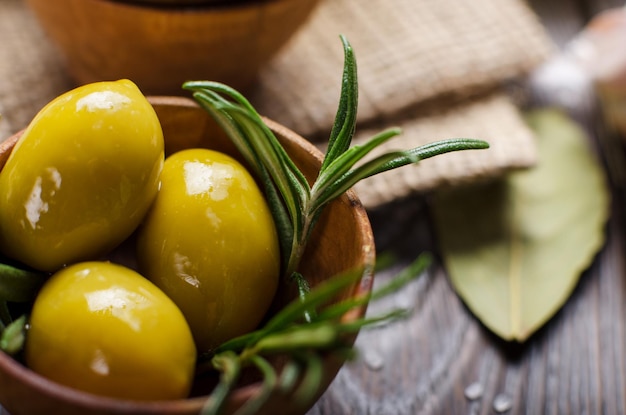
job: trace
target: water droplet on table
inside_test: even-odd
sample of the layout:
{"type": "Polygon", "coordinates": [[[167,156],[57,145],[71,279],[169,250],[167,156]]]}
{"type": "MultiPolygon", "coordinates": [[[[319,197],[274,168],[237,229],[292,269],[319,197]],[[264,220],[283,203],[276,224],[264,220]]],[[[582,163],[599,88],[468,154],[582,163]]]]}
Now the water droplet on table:
{"type": "Polygon", "coordinates": [[[474,382],[465,388],[464,394],[467,399],[470,400],[475,400],[481,398],[484,390],[482,385],[478,382],[474,382]]]}
{"type": "Polygon", "coordinates": [[[384,365],[384,361],[382,356],[378,352],[371,350],[365,350],[363,356],[364,361],[366,365],[370,370],[377,371],[381,369],[384,365]]]}
{"type": "Polygon", "coordinates": [[[495,397],[495,398],[493,402],[493,408],[496,412],[501,413],[505,412],[511,409],[512,407],[512,399],[508,396],[504,394],[500,394],[495,397]]]}

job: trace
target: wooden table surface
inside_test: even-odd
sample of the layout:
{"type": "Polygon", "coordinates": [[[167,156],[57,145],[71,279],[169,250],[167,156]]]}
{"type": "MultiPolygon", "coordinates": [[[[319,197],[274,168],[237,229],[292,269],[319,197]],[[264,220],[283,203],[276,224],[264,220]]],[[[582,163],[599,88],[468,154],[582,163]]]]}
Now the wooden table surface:
{"type": "MultiPolygon", "coordinates": [[[[626,305],[624,209],[623,189],[616,183],[614,187],[613,213],[608,226],[606,244],[589,269],[583,274],[575,291],[563,308],[542,329],[522,345],[501,341],[480,324],[471,314],[453,291],[439,260],[427,275],[396,295],[371,306],[369,312],[375,315],[392,307],[411,307],[415,310],[409,319],[360,333],[356,344],[361,354],[360,359],[344,366],[333,383],[307,415],[378,414],[382,415],[421,414],[626,414],[626,305]]],[[[407,262],[425,250],[436,253],[427,204],[424,198],[416,198],[370,213],[379,251],[390,248],[398,251],[407,262]]],[[[564,45],[600,10],[624,5],[623,0],[532,0],[531,4],[560,48],[564,45]]],[[[534,105],[554,102],[561,92],[575,98],[566,101],[566,108],[585,129],[594,144],[607,129],[600,121],[594,98],[587,90],[578,91],[576,85],[564,85],[561,79],[555,79],[553,84],[530,82],[524,86],[534,105]]],[[[390,277],[392,270],[377,275],[378,284],[390,277]]]]}

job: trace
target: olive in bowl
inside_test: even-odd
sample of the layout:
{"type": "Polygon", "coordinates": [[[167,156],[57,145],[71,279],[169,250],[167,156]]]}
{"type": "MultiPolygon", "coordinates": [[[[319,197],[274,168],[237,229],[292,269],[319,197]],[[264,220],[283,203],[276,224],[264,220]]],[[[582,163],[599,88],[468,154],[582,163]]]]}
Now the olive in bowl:
{"type": "MultiPolygon", "coordinates": [[[[5,354],[0,354],[0,402],[12,415],[61,413],[74,414],[199,414],[216,382],[210,377],[197,377],[189,398],[144,402],[103,397],[60,385],[35,373],[17,360],[5,354]]],[[[299,268],[315,286],[344,271],[360,267],[367,270],[334,301],[367,295],[371,290],[372,274],[375,252],[372,231],[365,211],[355,194],[350,191],[327,206],[314,230],[299,268]]],[[[162,126],[166,156],[189,148],[209,148],[239,158],[237,150],[209,115],[192,100],[176,97],[151,97],[150,101],[162,126]]],[[[323,156],[314,146],[293,132],[270,120],[265,119],[266,124],[275,134],[293,161],[308,178],[312,179],[320,168],[323,156]]],[[[262,393],[264,388],[257,377],[250,377],[237,386],[226,402],[225,413],[232,413],[250,399],[262,393]]],[[[308,408],[296,407],[288,395],[275,392],[257,413],[266,414],[304,413],[308,408]]],[[[323,376],[315,396],[320,396],[333,379],[344,361],[334,356],[329,356],[323,360],[323,376]]],[[[0,144],[0,167],[4,166],[8,156],[23,133],[19,132],[0,144]]],[[[297,295],[291,290],[278,291],[275,310],[297,295]]],[[[343,320],[350,321],[365,315],[364,305],[345,313],[343,320]]],[[[279,369],[282,362],[278,359],[271,364],[279,369]]]]}

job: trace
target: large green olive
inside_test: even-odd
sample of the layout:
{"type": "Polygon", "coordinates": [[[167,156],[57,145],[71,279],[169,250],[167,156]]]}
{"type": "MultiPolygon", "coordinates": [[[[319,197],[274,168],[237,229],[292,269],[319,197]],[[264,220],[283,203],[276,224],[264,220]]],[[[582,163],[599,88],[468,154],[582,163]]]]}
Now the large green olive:
{"type": "Polygon", "coordinates": [[[111,397],[146,400],[179,399],[187,397],[193,380],[196,358],[196,350],[190,330],[182,313],[170,299],[148,280],[128,268],[108,262],[91,261],[72,265],[57,272],[46,282],[35,301],[29,321],[30,327],[26,341],[25,356],[29,368],[54,381],[80,390],[111,397]]]}
{"type": "Polygon", "coordinates": [[[70,91],[53,100],[38,113],[21,137],[0,174],[0,250],[6,255],[42,271],[54,271],[67,264],[100,256],[115,247],[136,229],[156,195],[164,157],[164,147],[162,130],[154,109],[136,86],[127,80],[89,84],[70,91]]]}
{"type": "Polygon", "coordinates": [[[277,287],[280,263],[278,240],[273,220],[265,199],[252,177],[241,164],[225,154],[205,149],[190,149],[173,154],[167,158],[161,175],[162,184],[157,197],[138,235],[138,259],[141,272],[163,290],[180,307],[190,326],[199,351],[211,350],[225,340],[252,330],[258,325],[271,303],[277,287]]]}

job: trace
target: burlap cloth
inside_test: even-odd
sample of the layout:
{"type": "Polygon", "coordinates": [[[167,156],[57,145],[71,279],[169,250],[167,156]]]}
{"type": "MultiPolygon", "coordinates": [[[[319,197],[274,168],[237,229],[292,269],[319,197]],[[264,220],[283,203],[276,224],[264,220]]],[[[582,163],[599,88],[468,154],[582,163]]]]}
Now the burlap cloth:
{"type": "MultiPolygon", "coordinates": [[[[262,72],[258,84],[249,97],[260,112],[282,123],[323,146],[331,127],[338,102],[343,58],[339,34],[346,34],[356,52],[360,78],[359,121],[355,144],[388,126],[401,126],[405,132],[386,146],[395,149],[412,147],[439,139],[458,137],[477,137],[491,143],[490,150],[451,153],[369,179],[356,186],[364,205],[373,207],[414,192],[424,192],[440,186],[495,176],[509,170],[533,165],[536,157],[532,134],[521,119],[519,111],[500,87],[504,82],[524,76],[552,52],[552,44],[536,17],[523,0],[324,0],[304,27],[262,72]]],[[[35,113],[53,97],[74,86],[65,71],[61,58],[20,0],[0,0],[0,112],[4,117],[0,122],[0,138],[4,138],[26,125],[35,113]]]]}

